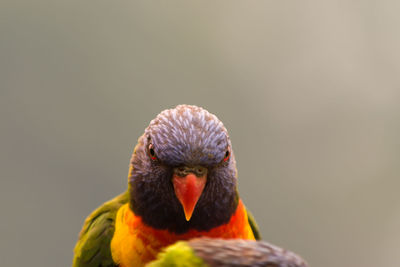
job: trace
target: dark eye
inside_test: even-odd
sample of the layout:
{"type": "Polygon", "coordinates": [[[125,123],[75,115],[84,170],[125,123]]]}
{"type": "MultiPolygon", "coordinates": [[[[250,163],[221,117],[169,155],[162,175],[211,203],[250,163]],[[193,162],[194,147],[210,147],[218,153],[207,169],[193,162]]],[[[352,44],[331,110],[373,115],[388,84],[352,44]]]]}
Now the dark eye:
{"type": "Polygon", "coordinates": [[[154,148],[153,144],[149,144],[148,149],[148,153],[150,157],[153,161],[157,160],[157,158],[154,148]]]}
{"type": "Polygon", "coordinates": [[[223,161],[226,162],[228,161],[230,157],[230,153],[229,148],[225,153],[225,155],[223,161]]]}

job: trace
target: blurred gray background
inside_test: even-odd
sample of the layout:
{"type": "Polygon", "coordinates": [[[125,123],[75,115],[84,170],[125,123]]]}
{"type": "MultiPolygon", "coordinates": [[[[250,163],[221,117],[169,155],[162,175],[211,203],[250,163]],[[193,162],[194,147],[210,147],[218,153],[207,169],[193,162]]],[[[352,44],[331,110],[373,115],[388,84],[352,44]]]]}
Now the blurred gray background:
{"type": "Polygon", "coordinates": [[[67,266],[71,264],[73,248],[85,217],[100,204],[126,189],[129,158],[138,138],[151,119],[164,109],[183,103],[200,105],[217,115],[229,130],[238,163],[241,196],[258,220],[264,239],[299,253],[314,267],[358,266],[369,267],[399,267],[400,260],[400,1],[394,1],[148,1],[15,1],[2,0],[0,4],[0,179],[0,266],[67,266]]]}

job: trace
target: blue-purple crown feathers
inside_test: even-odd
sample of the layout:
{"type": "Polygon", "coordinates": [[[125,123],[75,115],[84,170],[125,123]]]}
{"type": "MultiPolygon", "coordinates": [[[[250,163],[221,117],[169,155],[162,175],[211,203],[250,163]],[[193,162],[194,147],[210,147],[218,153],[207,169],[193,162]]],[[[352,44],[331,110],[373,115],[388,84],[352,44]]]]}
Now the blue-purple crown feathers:
{"type": "Polygon", "coordinates": [[[150,123],[145,131],[145,135],[149,137],[154,146],[157,157],[170,165],[192,164],[211,165],[221,162],[230,143],[229,137],[226,129],[223,124],[217,117],[206,110],[200,107],[189,105],[180,105],[172,109],[168,109],[163,111],[154,119],[150,123]]]}

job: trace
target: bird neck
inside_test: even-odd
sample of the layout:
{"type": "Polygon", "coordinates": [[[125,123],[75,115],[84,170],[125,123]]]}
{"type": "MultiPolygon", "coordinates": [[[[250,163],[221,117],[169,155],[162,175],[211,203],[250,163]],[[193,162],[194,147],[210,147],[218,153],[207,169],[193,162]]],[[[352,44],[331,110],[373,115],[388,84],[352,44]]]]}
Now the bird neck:
{"type": "Polygon", "coordinates": [[[206,231],[200,231],[192,229],[183,234],[177,234],[168,230],[157,229],[148,225],[144,222],[142,217],[137,215],[130,209],[128,203],[121,207],[117,214],[115,226],[115,232],[111,244],[111,248],[113,259],[122,266],[140,266],[149,261],[154,259],[156,255],[162,248],[181,240],[187,240],[198,237],[204,237],[231,239],[236,238],[254,240],[254,236],[248,221],[246,209],[240,199],[236,208],[230,219],[227,223],[206,231]]]}

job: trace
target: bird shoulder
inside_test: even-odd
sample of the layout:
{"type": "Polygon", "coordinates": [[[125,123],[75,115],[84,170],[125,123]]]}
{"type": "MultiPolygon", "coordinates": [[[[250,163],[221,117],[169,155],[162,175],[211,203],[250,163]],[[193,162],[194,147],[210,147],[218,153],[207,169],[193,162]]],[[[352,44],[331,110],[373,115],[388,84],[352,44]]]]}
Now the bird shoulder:
{"type": "Polygon", "coordinates": [[[105,203],[94,211],[86,218],[77,243],[74,249],[74,257],[72,267],[79,267],[83,266],[87,267],[94,266],[112,267],[117,266],[113,261],[111,254],[110,245],[115,229],[115,221],[116,215],[120,207],[127,203],[129,198],[128,192],[126,192],[105,203]]]}

